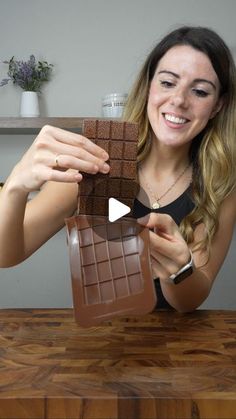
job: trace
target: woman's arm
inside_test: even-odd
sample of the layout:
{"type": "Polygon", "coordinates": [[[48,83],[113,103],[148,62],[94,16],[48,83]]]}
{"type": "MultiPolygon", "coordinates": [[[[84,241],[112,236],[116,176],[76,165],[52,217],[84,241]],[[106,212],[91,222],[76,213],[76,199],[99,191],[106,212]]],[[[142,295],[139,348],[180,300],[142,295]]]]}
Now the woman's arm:
{"type": "Polygon", "coordinates": [[[0,225],[0,267],[7,267],[15,265],[21,262],[28,257],[35,251],[45,242],[63,227],[65,218],[73,213],[76,207],[76,200],[78,187],[76,183],[71,184],[54,182],[47,182],[41,191],[31,200],[27,203],[27,194],[21,192],[11,187],[11,182],[7,181],[0,193],[0,216],[2,221],[0,225]]]}
{"type": "MultiPolygon", "coordinates": [[[[147,222],[141,218],[141,224],[145,224],[147,227],[157,229],[158,233],[150,232],[150,237],[151,259],[155,277],[159,277],[163,293],[169,304],[179,311],[184,312],[191,311],[200,306],[209,294],[215,278],[225,258],[231,242],[236,216],[236,195],[234,192],[222,203],[219,220],[219,228],[213,240],[210,251],[210,258],[206,264],[206,253],[202,251],[195,251],[193,255],[196,268],[192,274],[180,283],[176,285],[168,282],[169,276],[177,271],[189,261],[190,257],[190,253],[187,245],[179,231],[178,227],[170,216],[163,214],[152,214],[147,222]]],[[[195,235],[194,242],[191,247],[203,237],[204,231],[203,224],[195,230],[195,235]]]]}
{"type": "Polygon", "coordinates": [[[78,184],[83,176],[77,171],[82,171],[94,174],[98,172],[107,173],[110,167],[104,162],[108,159],[107,153],[85,137],[54,127],[46,126],[41,131],[31,146],[11,173],[0,193],[0,267],[6,267],[15,265],[28,257],[64,225],[64,219],[72,214],[76,207],[78,184]],[[40,190],[32,200],[28,201],[29,192],[40,190]]]}

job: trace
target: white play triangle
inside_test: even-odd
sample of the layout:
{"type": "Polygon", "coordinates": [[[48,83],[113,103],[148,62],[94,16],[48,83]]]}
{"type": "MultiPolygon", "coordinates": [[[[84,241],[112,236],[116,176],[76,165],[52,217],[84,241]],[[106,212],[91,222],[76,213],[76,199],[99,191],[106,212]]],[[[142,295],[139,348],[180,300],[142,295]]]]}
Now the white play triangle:
{"type": "Polygon", "coordinates": [[[116,221],[117,220],[130,212],[131,210],[128,206],[122,203],[116,199],[114,198],[109,198],[108,217],[109,221],[112,222],[116,221]]]}

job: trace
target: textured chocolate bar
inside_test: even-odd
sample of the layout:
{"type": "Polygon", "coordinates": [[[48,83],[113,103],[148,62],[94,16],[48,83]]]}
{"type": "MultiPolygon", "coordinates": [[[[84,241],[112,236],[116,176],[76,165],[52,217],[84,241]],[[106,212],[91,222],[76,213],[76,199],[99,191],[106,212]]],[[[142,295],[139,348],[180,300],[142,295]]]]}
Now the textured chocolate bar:
{"type": "Polygon", "coordinates": [[[138,124],[111,120],[89,119],[84,121],[83,130],[83,135],[93,141],[102,148],[109,153],[109,159],[110,171],[107,175],[99,173],[95,175],[83,173],[83,179],[80,185],[79,214],[94,215],[99,215],[108,216],[108,199],[111,197],[115,198],[132,208],[134,199],[138,192],[138,185],[136,181],[137,174],[136,170],[138,134],[138,124]]]}
{"type": "Polygon", "coordinates": [[[104,216],[99,217],[78,215],[66,220],[72,281],[74,311],[76,321],[83,327],[93,326],[117,316],[134,315],[141,315],[153,310],[156,303],[156,297],[151,272],[149,249],[149,230],[139,225],[136,220],[124,218],[110,224],[104,216]]]}

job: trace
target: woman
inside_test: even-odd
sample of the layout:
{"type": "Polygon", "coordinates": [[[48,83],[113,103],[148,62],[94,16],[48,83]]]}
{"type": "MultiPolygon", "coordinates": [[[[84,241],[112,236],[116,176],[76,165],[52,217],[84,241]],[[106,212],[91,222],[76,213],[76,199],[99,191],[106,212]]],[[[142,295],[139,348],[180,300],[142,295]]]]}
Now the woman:
{"type": "MultiPolygon", "coordinates": [[[[138,173],[141,189],[136,201],[134,211],[140,223],[150,228],[150,241],[153,276],[159,278],[157,289],[160,306],[170,306],[180,311],[189,311],[195,309],[206,299],[229,248],[235,221],[235,152],[234,148],[235,126],[236,85],[235,66],[228,48],[216,33],[206,28],[194,27],[182,27],[167,35],[154,49],[148,57],[129,97],[124,116],[125,120],[138,122],[140,126],[139,157],[138,173]]],[[[77,184],[82,178],[80,171],[91,173],[107,173],[110,167],[106,162],[109,157],[104,151],[82,136],[51,127],[44,127],[30,148],[13,170],[1,192],[0,209],[1,224],[0,229],[0,267],[12,266],[24,260],[64,225],[64,218],[70,216],[76,208],[77,194],[77,184]],[[28,193],[42,188],[34,199],[27,203],[28,193]]]]}
{"type": "Polygon", "coordinates": [[[182,27],[167,35],[154,49],[147,58],[129,98],[124,118],[139,123],[140,129],[139,158],[139,180],[149,199],[149,203],[143,204],[145,197],[140,194],[141,203],[136,201],[135,209],[138,217],[142,216],[150,212],[147,207],[153,207],[150,217],[139,221],[151,228],[158,229],[158,234],[150,231],[153,271],[160,280],[155,282],[161,305],[167,306],[166,301],[173,307],[182,311],[192,310],[200,305],[208,295],[217,273],[225,257],[231,240],[235,218],[235,135],[236,83],[235,66],[229,50],[216,33],[206,28],[182,27]],[[186,244],[194,251],[195,272],[177,286],[169,282],[169,277],[185,265],[190,257],[186,244]],[[178,230],[174,221],[181,226],[178,230]],[[161,216],[155,213],[166,214],[161,216]]]}

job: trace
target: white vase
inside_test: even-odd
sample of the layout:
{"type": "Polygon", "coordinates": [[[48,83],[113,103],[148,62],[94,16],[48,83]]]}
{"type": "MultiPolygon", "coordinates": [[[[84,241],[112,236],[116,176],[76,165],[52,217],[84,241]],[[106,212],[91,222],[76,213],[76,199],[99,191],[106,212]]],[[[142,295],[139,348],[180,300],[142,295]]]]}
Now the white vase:
{"type": "Polygon", "coordinates": [[[23,117],[38,117],[40,114],[39,109],[39,105],[38,96],[37,92],[27,91],[23,91],[21,96],[20,109],[20,116],[23,117]]]}

